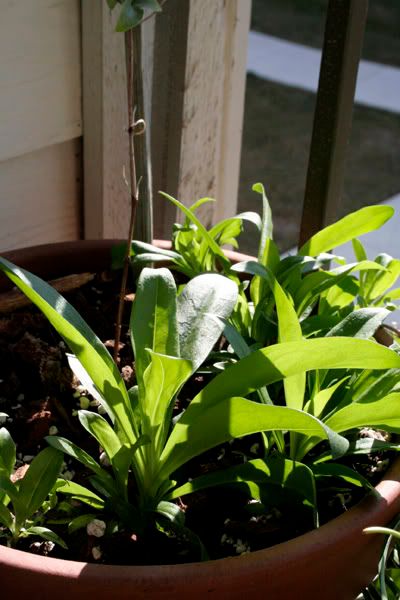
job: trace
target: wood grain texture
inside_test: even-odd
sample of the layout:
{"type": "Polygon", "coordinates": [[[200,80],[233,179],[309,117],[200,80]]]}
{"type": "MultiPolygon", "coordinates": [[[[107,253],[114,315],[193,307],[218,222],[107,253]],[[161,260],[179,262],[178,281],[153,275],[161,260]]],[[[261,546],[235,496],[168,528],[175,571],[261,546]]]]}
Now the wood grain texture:
{"type": "Polygon", "coordinates": [[[129,215],[129,198],[123,176],[123,168],[127,166],[128,148],[128,139],[125,131],[127,119],[126,103],[124,45],[124,37],[114,32],[115,18],[108,9],[105,2],[94,0],[85,0],[82,4],[83,98],[83,115],[84,131],[83,136],[84,158],[85,237],[95,239],[115,236],[117,232],[122,238],[127,232],[129,215]]]}
{"type": "MultiPolygon", "coordinates": [[[[164,190],[177,197],[187,205],[204,196],[216,197],[217,203],[203,205],[198,214],[206,224],[236,212],[244,99],[248,31],[250,19],[251,0],[189,0],[183,4],[177,0],[168,0],[162,15],[157,17],[155,36],[153,85],[152,146],[154,191],[164,190]]],[[[162,216],[155,222],[155,236],[162,237],[168,236],[173,222],[183,220],[176,210],[154,194],[155,214],[162,216]]]]}
{"type": "MultiPolygon", "coordinates": [[[[130,198],[125,179],[129,179],[128,144],[127,128],[128,124],[124,39],[123,34],[115,32],[117,10],[111,13],[105,2],[97,0],[83,0],[82,5],[83,90],[83,111],[84,129],[83,133],[84,157],[85,238],[97,239],[127,236],[128,230],[130,207],[130,198]]],[[[151,72],[146,75],[144,83],[146,92],[145,106],[150,106],[149,89],[151,82],[152,32],[153,26],[149,20],[143,28],[144,63],[151,72]]],[[[140,221],[141,206],[138,210],[138,221],[140,221]]],[[[142,118],[138,113],[135,118],[142,118]]]]}
{"type": "Polygon", "coordinates": [[[80,4],[79,0],[23,0],[9,0],[1,3],[0,36],[0,161],[81,136],[80,4]]]}
{"type": "Polygon", "coordinates": [[[79,239],[81,226],[80,220],[81,208],[81,141],[77,139],[55,145],[0,163],[0,204],[1,208],[0,231],[0,247],[1,251],[49,242],[79,239]]]}

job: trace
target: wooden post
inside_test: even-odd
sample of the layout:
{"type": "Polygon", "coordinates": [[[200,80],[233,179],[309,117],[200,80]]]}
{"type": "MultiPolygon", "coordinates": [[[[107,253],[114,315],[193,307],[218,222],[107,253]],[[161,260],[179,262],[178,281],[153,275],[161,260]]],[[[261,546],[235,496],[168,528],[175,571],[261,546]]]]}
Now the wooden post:
{"type": "Polygon", "coordinates": [[[350,135],[357,73],[361,52],[367,12],[368,0],[330,0],[328,9],[313,130],[299,243],[300,246],[321,228],[334,220],[337,214],[340,203],[344,174],[346,152],[350,135]]]}
{"type": "MultiPolygon", "coordinates": [[[[128,157],[127,110],[124,35],[114,31],[118,12],[111,13],[104,0],[83,0],[82,5],[83,98],[84,192],[84,209],[85,237],[89,239],[121,237],[126,238],[128,231],[130,208],[130,196],[126,184],[126,177],[128,173],[128,157]]],[[[144,180],[141,186],[143,202],[138,208],[137,222],[142,223],[143,208],[148,200],[146,196],[147,174],[138,172],[138,177],[142,176],[144,180]]],[[[154,25],[150,19],[143,27],[143,37],[146,43],[154,25]]],[[[136,118],[142,118],[146,115],[136,113],[136,118]]],[[[147,79],[144,86],[148,89],[149,85],[147,79]]]]}
{"type": "Polygon", "coordinates": [[[197,213],[206,224],[236,212],[247,54],[247,38],[250,21],[251,0],[188,0],[183,3],[178,0],[169,0],[156,21],[154,55],[152,128],[153,190],[156,237],[170,236],[172,222],[183,220],[175,208],[157,194],[159,190],[167,191],[188,206],[200,197],[209,196],[217,200],[216,204],[204,204],[197,213]]]}
{"type": "MultiPolygon", "coordinates": [[[[172,223],[181,219],[175,208],[156,193],[163,189],[188,205],[206,195],[217,198],[216,205],[203,205],[200,216],[206,223],[236,213],[247,52],[247,37],[250,20],[251,0],[168,0],[163,7],[163,12],[145,23],[142,30],[145,98],[145,110],[152,106],[151,118],[147,112],[148,134],[151,138],[155,232],[156,237],[169,237],[172,223]]],[[[83,75],[85,234],[86,238],[124,237],[127,232],[128,196],[122,176],[122,170],[127,161],[126,111],[123,36],[114,33],[114,19],[103,0],[84,0],[82,4],[83,42],[83,75]]]]}

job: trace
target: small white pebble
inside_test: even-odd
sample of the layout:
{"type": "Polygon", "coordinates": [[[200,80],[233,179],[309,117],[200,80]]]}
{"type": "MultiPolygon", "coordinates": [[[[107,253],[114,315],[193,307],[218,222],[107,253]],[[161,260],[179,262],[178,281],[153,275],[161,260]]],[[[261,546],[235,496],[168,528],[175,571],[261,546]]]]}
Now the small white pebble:
{"type": "Polygon", "coordinates": [[[24,455],[22,461],[23,459],[23,462],[27,463],[31,462],[34,458],[34,456],[32,455],[24,455]]]}
{"type": "Polygon", "coordinates": [[[94,407],[98,407],[100,404],[99,400],[95,399],[91,401],[90,402],[90,406],[94,407]]]}
{"type": "Polygon", "coordinates": [[[25,398],[25,397],[24,393],[20,393],[17,397],[17,399],[16,397],[17,402],[22,402],[25,398]]]}
{"type": "Polygon", "coordinates": [[[92,549],[92,555],[95,560],[99,560],[102,556],[102,553],[100,547],[96,546],[95,545],[92,549]]]}
{"type": "Polygon", "coordinates": [[[85,396],[81,396],[79,401],[80,407],[81,409],[86,410],[89,408],[90,404],[90,400],[85,396]]]}
{"type": "Polygon", "coordinates": [[[21,408],[21,404],[19,403],[13,406],[11,406],[12,410],[17,410],[21,408]]]}
{"type": "Polygon", "coordinates": [[[106,527],[106,523],[103,521],[98,519],[94,519],[90,522],[89,522],[86,528],[87,532],[87,534],[98,538],[103,537],[105,533],[106,527]]]}
{"type": "Polygon", "coordinates": [[[102,452],[100,455],[99,459],[102,466],[109,467],[111,466],[111,464],[105,452],[102,452]]]}
{"type": "Polygon", "coordinates": [[[62,473],[62,476],[65,480],[70,481],[72,480],[75,474],[75,472],[71,470],[66,470],[66,471],[62,473]]]}
{"type": "Polygon", "coordinates": [[[53,426],[50,426],[49,431],[49,435],[52,436],[57,434],[58,433],[58,429],[55,425],[51,425],[53,426]]]}
{"type": "Polygon", "coordinates": [[[227,538],[227,534],[224,533],[221,538],[221,543],[224,544],[226,542],[227,538]]]}
{"type": "Polygon", "coordinates": [[[0,423],[1,425],[5,423],[7,421],[8,415],[4,413],[0,414],[0,423]]]}
{"type": "Polygon", "coordinates": [[[218,462],[219,460],[223,460],[222,459],[225,455],[225,450],[226,449],[222,448],[220,453],[217,458],[218,462]]]}
{"type": "Polygon", "coordinates": [[[99,404],[97,408],[99,414],[102,415],[107,414],[107,412],[103,405],[99,404]]]}
{"type": "Polygon", "coordinates": [[[230,518],[226,518],[228,519],[225,519],[224,524],[225,525],[226,525],[231,521],[230,518]]]}
{"type": "Polygon", "coordinates": [[[249,549],[247,544],[242,542],[242,540],[240,539],[238,539],[236,545],[235,544],[235,549],[237,554],[242,554],[248,552],[249,549]]]}

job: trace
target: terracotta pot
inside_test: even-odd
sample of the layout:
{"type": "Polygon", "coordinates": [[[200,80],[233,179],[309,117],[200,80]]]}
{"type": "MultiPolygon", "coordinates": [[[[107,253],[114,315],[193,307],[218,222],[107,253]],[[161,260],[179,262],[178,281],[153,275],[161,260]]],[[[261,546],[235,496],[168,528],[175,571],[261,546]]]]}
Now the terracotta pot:
{"type": "MultiPolygon", "coordinates": [[[[388,524],[400,510],[400,461],[396,461],[376,490],[376,495],[369,495],[355,507],[318,529],[279,545],[242,556],[200,563],[163,566],[116,566],[98,565],[43,557],[0,546],[0,587],[3,598],[30,598],[43,600],[66,599],[125,600],[166,599],[183,600],[198,598],[241,599],[247,595],[251,600],[265,598],[282,600],[296,598],[311,600],[353,600],[375,574],[384,539],[382,535],[365,535],[361,532],[366,526],[388,524]]],[[[100,241],[48,245],[3,254],[17,264],[48,278],[79,272],[99,270],[108,266],[112,241],[100,241]]],[[[243,255],[230,254],[233,259],[243,260],[243,255]]]]}

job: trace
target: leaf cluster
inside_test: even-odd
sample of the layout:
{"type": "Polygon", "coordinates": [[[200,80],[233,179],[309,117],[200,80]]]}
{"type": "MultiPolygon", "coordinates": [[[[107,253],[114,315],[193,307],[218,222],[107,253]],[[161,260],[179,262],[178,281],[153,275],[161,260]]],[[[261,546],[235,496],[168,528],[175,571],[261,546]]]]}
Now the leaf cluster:
{"type": "MultiPolygon", "coordinates": [[[[150,528],[174,529],[193,541],[196,537],[185,529],[184,515],[175,501],[182,496],[218,485],[238,486],[262,505],[273,505],[283,491],[309,510],[318,524],[317,485],[333,481],[341,485],[370,488],[370,483],[341,460],[344,456],[398,448],[397,442],[357,438],[359,428],[374,427],[393,433],[400,433],[399,346],[384,348],[372,338],[386,316],[396,293],[388,291],[398,277],[398,261],[384,254],[370,262],[358,240],[353,242],[357,261],[347,264],[330,249],[380,226],[392,215],[389,207],[369,207],[348,216],[315,235],[293,256],[281,258],[273,241],[271,211],[262,185],[253,187],[263,200],[263,219],[246,214],[223,221],[207,231],[194,213],[207,198],[188,208],[175,199],[167,197],[184,211],[186,221],[174,231],[174,251],[163,251],[135,242],[135,262],[143,263],[171,259],[173,267],[189,276],[189,282],[179,290],[169,269],[143,269],[139,277],[130,320],[130,335],[135,357],[136,384],[129,390],[105,347],[73,307],[46,282],[1,258],[0,269],[36,304],[70,347],[69,363],[76,376],[103,408],[104,416],[90,410],[80,410],[77,418],[107,458],[108,467],[66,438],[49,435],[46,454],[56,466],[64,454],[81,463],[90,475],[88,486],[58,478],[59,467],[41,488],[40,502],[21,513],[17,492],[11,491],[12,441],[3,433],[0,519],[14,537],[53,492],[88,507],[67,524],[71,533],[96,516],[143,537],[150,528]],[[261,450],[256,458],[249,456],[240,464],[190,479],[187,466],[192,459],[224,443],[251,435],[259,439],[261,450]],[[223,253],[222,245],[235,243],[244,218],[253,221],[261,231],[258,260],[232,265],[223,253]],[[208,373],[206,383],[183,412],[174,416],[174,408],[184,385],[200,369],[208,373]],[[214,347],[223,335],[227,342],[221,350],[214,347]],[[239,274],[246,273],[250,280],[243,282],[239,274]]],[[[34,474],[40,453],[27,471],[34,474]]],[[[29,476],[19,489],[31,484],[29,476]]],[[[200,556],[204,556],[202,545],[198,542],[200,556]]]]}

